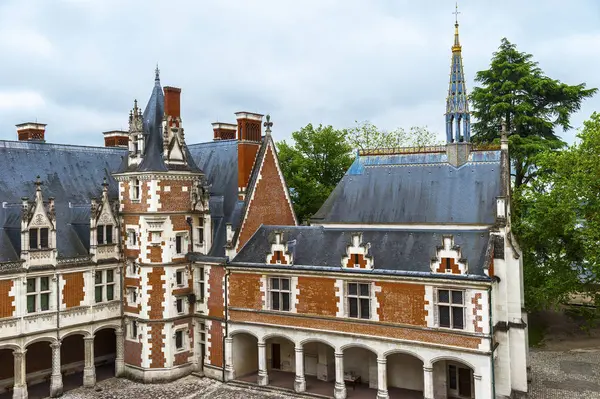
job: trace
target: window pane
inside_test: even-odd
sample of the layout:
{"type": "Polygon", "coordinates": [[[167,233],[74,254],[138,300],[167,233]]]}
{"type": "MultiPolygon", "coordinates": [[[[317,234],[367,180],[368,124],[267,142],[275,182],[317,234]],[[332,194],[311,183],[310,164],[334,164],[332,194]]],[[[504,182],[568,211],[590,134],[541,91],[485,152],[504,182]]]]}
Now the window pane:
{"type": "Polygon", "coordinates": [[[291,310],[290,309],[290,297],[289,293],[283,293],[281,294],[282,298],[282,310],[287,311],[291,310]]]}
{"type": "Polygon", "coordinates": [[[360,317],[364,319],[369,319],[370,317],[370,312],[369,299],[363,298],[361,299],[360,300],[360,317]]]}
{"type": "Polygon", "coordinates": [[[104,226],[97,226],[97,243],[99,244],[103,244],[104,242],[104,226]]]}
{"type": "Polygon", "coordinates": [[[114,281],[114,271],[112,270],[107,270],[106,273],[106,279],[107,283],[110,283],[114,281]]]}
{"type": "Polygon", "coordinates": [[[444,303],[449,303],[449,291],[447,290],[439,290],[438,293],[438,301],[444,303]]]}
{"type": "Polygon", "coordinates": [[[447,306],[440,306],[438,307],[439,311],[439,323],[440,327],[445,327],[449,328],[450,326],[450,308],[447,306]]]}
{"type": "Polygon", "coordinates": [[[358,299],[356,298],[351,298],[353,297],[349,298],[349,317],[358,317],[358,299]]]}
{"type": "Polygon", "coordinates": [[[271,281],[271,288],[274,289],[279,289],[279,279],[277,278],[272,278],[271,281]]]}
{"type": "Polygon", "coordinates": [[[48,291],[49,289],[49,277],[41,277],[40,280],[41,291],[48,291]]]}
{"type": "Polygon", "coordinates": [[[462,329],[464,328],[464,324],[463,319],[464,321],[463,312],[464,308],[460,307],[453,307],[452,310],[453,324],[453,328],[458,329],[462,329]]]}
{"type": "Polygon", "coordinates": [[[280,308],[279,297],[279,293],[277,292],[271,292],[271,300],[272,310],[279,310],[280,308]]]}
{"type": "Polygon", "coordinates": [[[181,271],[177,271],[176,274],[176,284],[178,285],[182,285],[183,283],[183,276],[181,271]]]}
{"type": "Polygon", "coordinates": [[[176,301],[176,305],[177,311],[178,313],[182,313],[183,312],[183,308],[182,301],[183,300],[179,299],[176,301]]]}
{"type": "Polygon", "coordinates": [[[360,295],[363,296],[369,296],[369,284],[360,284],[360,295]]]}
{"type": "Polygon", "coordinates": [[[357,284],[355,283],[349,283],[348,285],[348,289],[349,295],[357,295],[357,284]]]}
{"type": "Polygon", "coordinates": [[[113,240],[112,241],[113,226],[111,225],[106,225],[106,243],[111,244],[112,244],[113,240]]]}
{"type": "Polygon", "coordinates": [[[38,229],[30,229],[29,231],[30,249],[36,249],[38,248],[38,244],[37,240],[38,236],[38,229]]]}
{"type": "Polygon", "coordinates": [[[27,311],[28,313],[32,313],[36,311],[35,301],[36,297],[35,295],[30,295],[28,296],[27,297],[27,311]]]}
{"type": "Polygon", "coordinates": [[[290,288],[290,280],[288,279],[282,279],[281,281],[282,285],[282,289],[285,290],[289,290],[290,288]]]}
{"type": "Polygon", "coordinates": [[[95,283],[97,284],[101,284],[103,281],[102,277],[102,273],[101,271],[97,271],[95,274],[95,283]]]}
{"type": "Polygon", "coordinates": [[[114,285],[107,285],[107,300],[110,301],[114,299],[114,285]]]}
{"type": "Polygon", "coordinates": [[[35,292],[36,290],[36,279],[34,278],[29,278],[31,279],[27,279],[27,291],[28,293],[35,292]]]}
{"type": "Polygon", "coordinates": [[[204,287],[204,283],[202,281],[200,284],[200,300],[203,301],[205,296],[204,291],[205,291],[204,287]]]}
{"type": "Polygon", "coordinates": [[[452,365],[451,364],[448,368],[449,374],[449,385],[450,389],[456,390],[457,388],[456,369],[456,367],[452,365]]]}
{"type": "Polygon", "coordinates": [[[179,349],[183,347],[183,335],[181,331],[177,331],[176,334],[176,345],[177,349],[179,349]]]}
{"type": "Polygon", "coordinates": [[[40,247],[43,248],[47,248],[49,247],[48,242],[49,244],[49,229],[47,228],[41,228],[40,231],[40,247]]]}
{"type": "Polygon", "coordinates": [[[102,296],[103,288],[102,286],[99,286],[95,287],[95,302],[97,303],[102,302],[102,296]]]}
{"type": "Polygon", "coordinates": [[[182,236],[176,236],[176,253],[179,254],[182,252],[182,236]]]}
{"type": "Polygon", "coordinates": [[[203,243],[204,229],[202,228],[198,228],[198,241],[201,245],[203,243]]]}
{"type": "Polygon", "coordinates": [[[461,291],[452,291],[452,303],[457,304],[463,304],[463,292],[461,291]]]}
{"type": "Polygon", "coordinates": [[[41,294],[40,299],[41,310],[44,311],[49,310],[49,294],[41,294]]]}

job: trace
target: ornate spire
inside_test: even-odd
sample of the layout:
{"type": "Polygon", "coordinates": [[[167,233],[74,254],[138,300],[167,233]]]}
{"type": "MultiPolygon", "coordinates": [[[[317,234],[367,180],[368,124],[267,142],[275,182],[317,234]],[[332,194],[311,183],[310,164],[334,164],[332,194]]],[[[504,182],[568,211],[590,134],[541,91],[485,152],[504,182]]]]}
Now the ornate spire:
{"type": "Polygon", "coordinates": [[[468,105],[467,92],[462,61],[462,49],[459,39],[458,8],[458,4],[456,4],[455,14],[455,25],[454,42],[452,48],[452,56],[450,78],[446,110],[446,124],[447,142],[449,143],[462,141],[466,142],[470,142],[470,115],[468,105]]]}
{"type": "Polygon", "coordinates": [[[272,134],[271,133],[271,127],[273,126],[273,122],[271,122],[271,118],[270,115],[266,115],[266,120],[263,125],[266,128],[265,133],[268,135],[272,134]]]}
{"type": "Polygon", "coordinates": [[[158,63],[157,63],[155,71],[155,83],[160,83],[160,71],[158,65],[158,63]]]}

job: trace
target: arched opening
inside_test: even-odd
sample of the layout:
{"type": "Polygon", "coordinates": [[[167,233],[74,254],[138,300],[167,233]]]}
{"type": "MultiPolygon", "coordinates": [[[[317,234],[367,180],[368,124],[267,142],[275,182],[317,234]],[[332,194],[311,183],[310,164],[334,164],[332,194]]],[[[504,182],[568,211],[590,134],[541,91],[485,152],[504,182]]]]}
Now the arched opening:
{"type": "Polygon", "coordinates": [[[0,399],[5,399],[12,398],[12,391],[14,384],[14,358],[12,349],[0,349],[0,399]]]}
{"type": "Polygon", "coordinates": [[[105,328],[96,332],[94,336],[94,360],[96,376],[96,382],[98,382],[115,376],[116,341],[116,336],[114,328],[105,328]]]}
{"type": "Polygon", "coordinates": [[[52,350],[49,341],[41,341],[30,344],[26,348],[26,378],[28,389],[28,396],[30,399],[37,398],[44,398],[50,396],[50,378],[52,370],[52,350]]]}
{"type": "Polygon", "coordinates": [[[303,344],[303,352],[304,368],[306,387],[306,392],[328,396],[332,396],[334,388],[335,378],[335,351],[333,347],[326,343],[318,341],[310,341],[303,344]]]}
{"type": "Polygon", "coordinates": [[[83,385],[83,371],[85,358],[84,341],[84,336],[80,334],[73,334],[62,339],[60,348],[61,370],[63,377],[63,390],[66,391],[80,387],[83,385]]]}
{"type": "Polygon", "coordinates": [[[258,342],[257,338],[250,334],[244,333],[239,333],[232,336],[232,352],[233,374],[233,378],[248,382],[254,383],[257,381],[258,369],[258,342]]]}
{"type": "Polygon", "coordinates": [[[296,370],[295,359],[295,346],[294,342],[286,338],[278,336],[274,336],[265,340],[266,350],[266,358],[267,370],[269,378],[269,385],[292,389],[294,388],[295,370],[296,370]]]}
{"type": "Polygon", "coordinates": [[[449,359],[447,360],[439,360],[433,364],[434,393],[434,397],[446,397],[454,399],[483,399],[481,398],[476,398],[475,393],[474,374],[472,368],[458,360],[449,359]]]}
{"type": "Polygon", "coordinates": [[[424,375],[423,362],[418,358],[409,354],[401,353],[395,353],[387,356],[386,360],[388,393],[390,398],[422,398],[424,390],[424,375]]]}
{"type": "Polygon", "coordinates": [[[347,396],[350,398],[355,395],[362,397],[370,397],[375,398],[377,393],[378,375],[377,355],[372,351],[363,347],[350,347],[343,350],[344,380],[346,384],[347,396]]]}

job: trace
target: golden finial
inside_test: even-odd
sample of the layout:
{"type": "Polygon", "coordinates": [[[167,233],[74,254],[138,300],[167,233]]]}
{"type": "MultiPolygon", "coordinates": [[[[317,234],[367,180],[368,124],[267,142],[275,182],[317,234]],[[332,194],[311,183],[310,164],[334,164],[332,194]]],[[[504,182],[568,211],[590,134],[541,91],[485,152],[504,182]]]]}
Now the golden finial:
{"type": "Polygon", "coordinates": [[[458,26],[459,28],[458,20],[458,16],[461,12],[458,11],[458,2],[456,2],[455,5],[455,10],[453,13],[455,16],[455,37],[454,44],[452,48],[452,51],[461,51],[461,48],[459,40],[459,35],[458,26]]]}

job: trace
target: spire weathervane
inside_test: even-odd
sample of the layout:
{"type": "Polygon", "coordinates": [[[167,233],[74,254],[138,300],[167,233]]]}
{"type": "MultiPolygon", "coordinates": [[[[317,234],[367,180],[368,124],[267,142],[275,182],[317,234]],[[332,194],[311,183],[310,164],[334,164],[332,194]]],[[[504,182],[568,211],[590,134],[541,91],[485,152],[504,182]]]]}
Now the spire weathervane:
{"type": "Polygon", "coordinates": [[[456,2],[455,5],[455,12],[452,13],[455,15],[455,24],[458,25],[458,14],[460,14],[462,13],[458,11],[458,2],[456,2]]]}
{"type": "Polygon", "coordinates": [[[158,63],[156,64],[155,75],[155,81],[159,81],[160,79],[159,75],[160,73],[159,66],[158,68],[158,63]]]}

